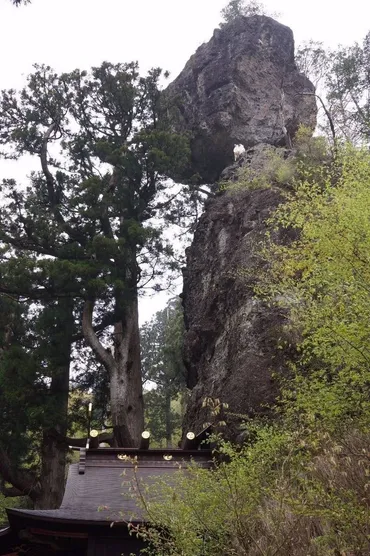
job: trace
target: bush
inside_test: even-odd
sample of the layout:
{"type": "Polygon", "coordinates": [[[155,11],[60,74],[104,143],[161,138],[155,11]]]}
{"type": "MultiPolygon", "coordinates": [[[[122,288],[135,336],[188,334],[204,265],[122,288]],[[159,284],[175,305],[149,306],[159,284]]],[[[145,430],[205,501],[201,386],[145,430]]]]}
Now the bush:
{"type": "Polygon", "coordinates": [[[216,463],[213,471],[193,467],[186,475],[179,472],[175,485],[169,486],[165,479],[145,491],[141,500],[151,525],[141,529],[141,535],[152,543],[152,550],[145,550],[149,554],[175,556],[224,556],[233,555],[296,556],[354,554],[369,555],[370,521],[368,509],[370,502],[367,452],[370,447],[369,438],[359,434],[352,434],[339,441],[325,435],[313,437],[304,430],[289,432],[278,426],[261,426],[255,433],[256,439],[253,445],[239,449],[225,443],[221,446],[218,453],[228,462],[216,463]]]}

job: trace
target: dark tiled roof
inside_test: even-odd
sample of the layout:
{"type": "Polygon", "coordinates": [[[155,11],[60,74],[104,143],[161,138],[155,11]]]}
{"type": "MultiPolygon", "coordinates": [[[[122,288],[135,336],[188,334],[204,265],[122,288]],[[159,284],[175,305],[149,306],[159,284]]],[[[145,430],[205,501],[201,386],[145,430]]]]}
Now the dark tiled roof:
{"type": "Polygon", "coordinates": [[[190,451],[176,450],[145,450],[101,449],[87,451],[84,473],[80,474],[81,468],[78,463],[70,465],[64,498],[59,510],[8,510],[10,523],[12,523],[12,516],[26,518],[34,522],[39,520],[57,523],[65,522],[78,524],[90,522],[97,524],[126,523],[130,521],[140,522],[145,519],[129,489],[132,484],[150,484],[161,478],[171,483],[171,478],[189,465],[191,461],[195,461],[200,466],[208,468],[212,466],[211,453],[207,450],[190,451]],[[132,458],[137,458],[134,464],[132,458]]]}

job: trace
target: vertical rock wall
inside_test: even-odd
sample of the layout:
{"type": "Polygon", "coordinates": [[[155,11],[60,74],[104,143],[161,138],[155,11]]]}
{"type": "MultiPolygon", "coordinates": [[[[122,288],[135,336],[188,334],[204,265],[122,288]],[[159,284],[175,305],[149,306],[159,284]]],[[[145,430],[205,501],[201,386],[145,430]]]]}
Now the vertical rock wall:
{"type": "Polygon", "coordinates": [[[278,310],[269,308],[254,298],[253,287],[257,278],[265,269],[257,252],[266,230],[266,219],[281,201],[280,189],[271,188],[255,190],[238,190],[225,193],[210,200],[196,230],[193,243],[187,251],[187,265],[184,274],[183,300],[186,326],[185,347],[185,362],[188,374],[188,385],[192,392],[183,429],[200,431],[208,419],[202,404],[204,397],[218,398],[228,403],[232,412],[250,415],[267,412],[266,404],[273,402],[277,392],[277,385],[272,375],[284,373],[284,363],[281,352],[277,347],[278,339],[282,334],[284,316],[278,310]]]}

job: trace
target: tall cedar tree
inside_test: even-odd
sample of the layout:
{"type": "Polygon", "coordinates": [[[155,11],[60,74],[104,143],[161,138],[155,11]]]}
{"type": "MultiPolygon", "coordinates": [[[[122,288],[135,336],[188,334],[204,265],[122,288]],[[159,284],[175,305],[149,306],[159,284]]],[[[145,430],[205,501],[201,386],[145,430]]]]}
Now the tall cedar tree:
{"type": "Polygon", "coordinates": [[[23,297],[0,294],[0,452],[0,472],[2,492],[7,496],[28,495],[37,507],[57,507],[60,503],[64,484],[67,443],[56,439],[53,429],[63,438],[67,432],[67,420],[70,355],[74,321],[73,314],[73,301],[67,298],[55,301],[45,299],[42,305],[23,297]],[[5,484],[10,482],[11,488],[5,484]]]}
{"type": "MultiPolygon", "coordinates": [[[[116,445],[130,447],[138,444],[143,425],[143,411],[137,300],[139,288],[163,272],[167,264],[173,267],[172,248],[163,241],[161,227],[150,226],[149,220],[158,222],[166,209],[174,217],[171,199],[164,202],[168,185],[167,175],[176,176],[187,163],[189,155],[188,139],[163,130],[158,122],[160,93],[158,84],[162,71],[154,68],[145,78],[139,77],[137,63],[115,65],[104,63],[89,73],[78,70],[59,76],[46,66],[36,66],[24,89],[19,92],[12,90],[2,92],[0,100],[0,141],[3,157],[17,159],[26,154],[39,161],[40,170],[31,174],[29,186],[25,187],[12,180],[3,180],[0,234],[2,245],[0,264],[0,292],[18,306],[28,307],[28,318],[24,318],[25,326],[33,329],[28,335],[24,332],[23,352],[31,354],[42,345],[45,355],[39,358],[39,368],[32,383],[46,390],[49,398],[58,399],[58,423],[62,437],[66,430],[69,370],[73,342],[82,336],[108,374],[110,382],[110,406],[116,445]],[[99,332],[110,331],[111,345],[109,349],[100,342],[99,332]]],[[[3,465],[9,449],[0,438],[0,471],[4,479],[25,492],[30,484],[22,485],[15,475],[10,476],[3,465]]],[[[54,442],[47,429],[43,429],[43,446],[54,442]]],[[[185,210],[176,198],[176,209],[185,210]]],[[[17,340],[8,336],[8,343],[17,340]]]]}

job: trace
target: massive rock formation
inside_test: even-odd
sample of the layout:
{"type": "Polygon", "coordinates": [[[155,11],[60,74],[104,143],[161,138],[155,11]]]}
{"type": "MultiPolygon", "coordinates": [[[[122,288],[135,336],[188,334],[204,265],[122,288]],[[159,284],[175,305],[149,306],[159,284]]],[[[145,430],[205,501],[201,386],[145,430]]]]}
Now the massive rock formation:
{"type": "Polygon", "coordinates": [[[282,200],[281,189],[273,186],[260,189],[259,174],[277,157],[291,156],[281,145],[291,147],[291,141],[301,123],[314,129],[317,112],[313,84],[297,71],[294,60],[294,42],[291,30],[268,17],[252,16],[239,18],[215,32],[209,43],[201,46],[166,92],[168,99],[178,100],[177,129],[190,131],[192,138],[193,173],[199,172],[203,180],[213,182],[224,171],[222,179],[233,180],[240,165],[248,165],[248,176],[253,178],[252,187],[227,188],[209,200],[197,227],[192,245],[187,251],[187,265],[184,274],[183,300],[186,326],[185,361],[188,373],[188,386],[193,389],[184,424],[184,430],[200,431],[209,417],[202,401],[207,397],[227,402],[232,412],[250,415],[266,412],[266,406],[275,399],[278,389],[273,375],[283,373],[286,365],[277,341],[284,335],[284,315],[277,309],[271,309],[255,298],[253,286],[265,267],[257,251],[266,231],[266,219],[282,200]],[[234,144],[243,144],[248,152],[232,167],[224,170],[233,159],[234,144]]]}
{"type": "Polygon", "coordinates": [[[314,97],[303,93],[314,93],[314,87],[308,79],[298,72],[294,60],[294,41],[292,31],[269,17],[257,16],[240,17],[216,31],[210,41],[199,47],[175,81],[169,85],[165,93],[170,106],[176,106],[171,113],[171,123],[177,131],[189,131],[192,137],[192,172],[199,174],[204,183],[212,183],[217,180],[223,169],[233,162],[233,149],[235,144],[243,144],[246,148],[261,143],[281,145],[293,137],[300,122],[314,129],[316,122],[316,107],[314,97]]]}
{"type": "MultiPolygon", "coordinates": [[[[278,310],[269,308],[254,297],[253,288],[257,278],[264,268],[258,249],[266,230],[266,219],[281,201],[281,191],[278,187],[262,189],[232,188],[217,196],[209,201],[197,227],[192,245],[187,251],[187,264],[184,274],[183,300],[186,325],[185,348],[185,362],[188,373],[188,386],[193,389],[184,424],[184,430],[201,430],[203,425],[208,419],[207,412],[202,406],[204,397],[216,398],[228,403],[232,412],[251,416],[266,411],[266,404],[273,402],[277,392],[277,385],[273,378],[273,373],[281,374],[285,368],[281,350],[277,349],[278,341],[284,334],[284,317],[278,310]]],[[[253,171],[257,172],[267,149],[275,149],[271,147],[258,146],[256,152],[249,152],[241,162],[254,165],[253,171]]],[[[236,170],[236,166],[227,170],[226,177],[231,178],[236,170]]]]}

